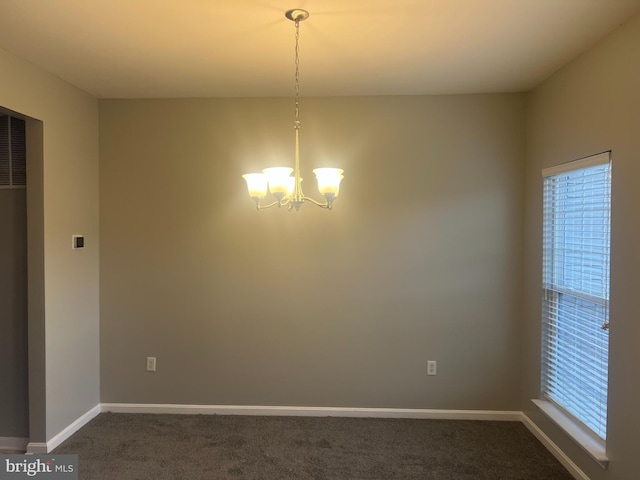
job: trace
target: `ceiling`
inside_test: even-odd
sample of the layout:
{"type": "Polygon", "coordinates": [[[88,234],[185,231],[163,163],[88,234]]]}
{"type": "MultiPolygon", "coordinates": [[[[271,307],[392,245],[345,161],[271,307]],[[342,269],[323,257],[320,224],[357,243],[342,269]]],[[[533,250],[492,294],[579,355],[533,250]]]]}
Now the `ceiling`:
{"type": "Polygon", "coordinates": [[[512,92],[529,90],[640,10],[640,0],[165,0],[0,0],[0,46],[99,98],[292,96],[293,92],[294,56],[294,24],[283,16],[290,7],[310,10],[310,18],[301,23],[300,51],[301,95],[384,95],[512,92]]]}

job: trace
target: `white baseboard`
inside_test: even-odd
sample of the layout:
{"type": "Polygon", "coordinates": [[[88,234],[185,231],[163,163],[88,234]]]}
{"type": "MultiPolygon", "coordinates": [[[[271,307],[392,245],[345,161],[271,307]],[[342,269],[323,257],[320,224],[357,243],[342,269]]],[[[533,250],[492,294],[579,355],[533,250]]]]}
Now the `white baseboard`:
{"type": "MultiPolygon", "coordinates": [[[[427,409],[366,408],[348,407],[315,407],[269,406],[220,405],[145,404],[123,403],[100,403],[84,414],[46,443],[29,442],[26,446],[27,453],[36,454],[45,454],[50,452],[81,428],[101,412],[127,413],[169,414],[237,415],[278,416],[341,417],[370,418],[400,418],[456,420],[519,421],[525,425],[531,432],[577,480],[591,480],[526,414],[520,411],[451,410],[427,409]]],[[[0,437],[0,448],[3,448],[3,442],[6,438],[0,437]]],[[[27,439],[13,439],[25,443],[27,439]]]]}
{"type": "Polygon", "coordinates": [[[521,412],[517,411],[448,410],[424,409],[365,408],[345,407],[306,407],[282,406],[204,405],[154,404],[106,403],[101,403],[101,412],[128,413],[176,414],[233,415],[288,416],[341,417],[386,418],[448,419],[468,420],[521,421],[521,412]]]}
{"type": "Polygon", "coordinates": [[[0,450],[20,452],[25,452],[27,447],[28,442],[29,438],[15,437],[0,437],[0,450]]]}
{"type": "Polygon", "coordinates": [[[47,443],[33,442],[29,442],[27,446],[26,454],[30,454],[28,455],[35,454],[33,455],[47,454],[49,450],[47,448],[47,443]]]}
{"type": "Polygon", "coordinates": [[[521,414],[521,421],[529,430],[554,456],[569,472],[576,480],[590,480],[588,476],[548,437],[523,411],[521,414]]]}
{"type": "Polygon", "coordinates": [[[27,447],[27,453],[32,454],[47,454],[53,450],[100,413],[100,405],[98,404],[81,416],[52,438],[45,443],[30,442],[27,447]]]}

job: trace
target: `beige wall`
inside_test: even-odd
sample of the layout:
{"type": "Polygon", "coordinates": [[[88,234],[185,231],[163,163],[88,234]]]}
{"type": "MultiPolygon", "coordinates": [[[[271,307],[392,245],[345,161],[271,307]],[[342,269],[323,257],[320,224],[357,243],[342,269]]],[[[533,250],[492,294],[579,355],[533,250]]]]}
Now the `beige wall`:
{"type": "Polygon", "coordinates": [[[27,269],[26,248],[27,244],[26,205],[26,189],[0,189],[0,333],[0,392],[0,437],[14,437],[25,438],[29,436],[28,429],[27,336],[27,269]]]}
{"type": "Polygon", "coordinates": [[[0,106],[28,116],[27,127],[29,188],[27,193],[29,276],[30,416],[30,442],[42,442],[51,438],[99,402],[99,388],[98,191],[98,104],[97,100],[55,77],[5,52],[0,49],[0,106]],[[88,248],[81,252],[71,251],[71,236],[76,233],[85,234],[88,248]]]}
{"type": "Polygon", "coordinates": [[[528,104],[527,128],[526,226],[525,266],[523,388],[522,407],[551,438],[558,443],[593,480],[625,479],[638,478],[640,460],[638,456],[637,437],[640,426],[640,350],[637,343],[640,338],[640,324],[637,320],[640,260],[640,226],[638,213],[640,206],[640,190],[637,184],[640,177],[640,65],[638,54],[640,42],[640,16],[636,16],[593,49],[562,69],[530,94],[528,104]],[[608,470],[604,471],[535,410],[529,399],[538,397],[540,381],[541,255],[541,168],[612,149],[612,196],[611,307],[609,399],[609,415],[607,448],[611,462],[608,470]]]}
{"type": "Polygon", "coordinates": [[[292,104],[290,99],[104,100],[100,101],[101,360],[101,398],[103,402],[381,407],[502,410],[518,408],[524,141],[524,96],[507,94],[431,97],[303,98],[302,161],[307,195],[316,195],[311,167],[337,165],[346,169],[342,192],[331,213],[306,204],[300,213],[272,210],[256,212],[240,174],[293,160],[292,104]],[[145,373],[145,356],[158,356],[158,372],[145,373]],[[438,377],[425,377],[427,359],[438,360],[438,377]]]}

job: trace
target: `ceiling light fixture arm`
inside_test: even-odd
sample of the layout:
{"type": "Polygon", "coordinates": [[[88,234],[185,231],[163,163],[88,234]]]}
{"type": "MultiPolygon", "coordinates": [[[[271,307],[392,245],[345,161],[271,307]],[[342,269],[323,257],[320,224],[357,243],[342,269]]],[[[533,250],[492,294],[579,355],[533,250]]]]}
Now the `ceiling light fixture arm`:
{"type": "Polygon", "coordinates": [[[290,210],[294,209],[299,210],[303,203],[307,201],[317,206],[331,210],[332,208],[333,201],[335,197],[328,197],[324,203],[319,202],[311,197],[303,196],[298,200],[288,199],[281,201],[275,201],[271,203],[264,205],[260,203],[260,199],[254,196],[254,202],[255,200],[257,210],[262,210],[277,206],[279,207],[288,206],[289,211],[290,210]]]}

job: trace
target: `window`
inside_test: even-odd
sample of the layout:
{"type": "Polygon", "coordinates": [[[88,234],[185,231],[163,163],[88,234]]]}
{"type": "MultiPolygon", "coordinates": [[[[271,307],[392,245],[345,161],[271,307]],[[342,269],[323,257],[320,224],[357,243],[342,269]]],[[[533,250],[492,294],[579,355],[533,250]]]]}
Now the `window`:
{"type": "Polygon", "coordinates": [[[542,393],[545,398],[585,426],[604,441],[606,437],[607,409],[609,330],[611,170],[610,153],[604,153],[544,170],[543,233],[543,320],[542,347],[542,393]]]}

